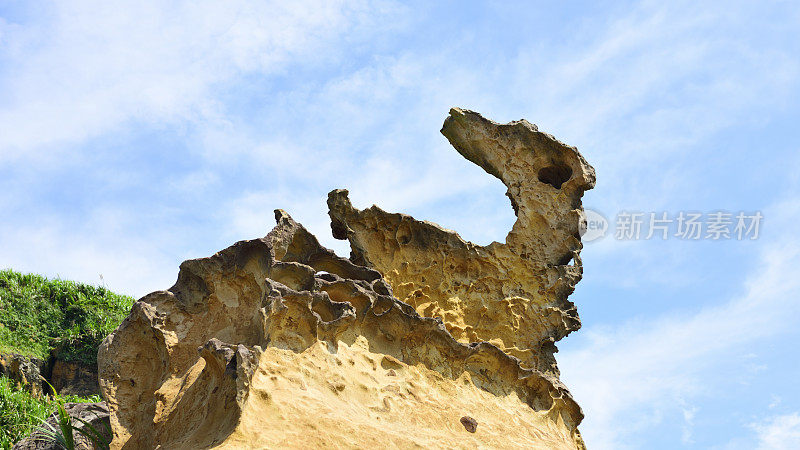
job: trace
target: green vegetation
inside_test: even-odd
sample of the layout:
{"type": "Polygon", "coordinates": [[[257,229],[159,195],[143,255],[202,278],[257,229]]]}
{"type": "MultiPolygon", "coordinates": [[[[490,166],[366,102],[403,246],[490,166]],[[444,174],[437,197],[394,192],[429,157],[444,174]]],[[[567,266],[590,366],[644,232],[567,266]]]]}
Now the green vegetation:
{"type": "Polygon", "coordinates": [[[33,396],[25,389],[18,389],[14,382],[5,377],[0,377],[0,448],[5,448],[23,438],[41,425],[52,412],[58,408],[59,401],[68,402],[96,402],[101,400],[99,396],[93,396],[86,398],[74,396],[61,396],[59,400],[51,397],[38,398],[33,396]]]}
{"type": "Polygon", "coordinates": [[[80,362],[86,364],[96,364],[97,349],[103,338],[116,328],[129,311],[134,299],[113,293],[105,288],[57,279],[51,280],[36,274],[23,274],[10,270],[1,270],[0,275],[0,352],[14,352],[46,360],[52,350],[60,360],[80,362]]]}
{"type": "MultiPolygon", "coordinates": [[[[134,299],[113,293],[104,288],[58,279],[51,280],[35,274],[23,274],[10,270],[1,270],[0,275],[0,352],[7,353],[14,352],[46,361],[51,354],[62,360],[78,362],[85,364],[96,364],[97,348],[104,337],[114,330],[128,313],[134,299]]],[[[74,396],[35,397],[8,378],[0,377],[0,449],[10,448],[12,444],[42,426],[44,420],[54,411],[60,412],[63,417],[63,402],[101,402],[99,395],[86,398],[74,396]]],[[[58,436],[66,436],[65,417],[60,418],[58,436]]]]}

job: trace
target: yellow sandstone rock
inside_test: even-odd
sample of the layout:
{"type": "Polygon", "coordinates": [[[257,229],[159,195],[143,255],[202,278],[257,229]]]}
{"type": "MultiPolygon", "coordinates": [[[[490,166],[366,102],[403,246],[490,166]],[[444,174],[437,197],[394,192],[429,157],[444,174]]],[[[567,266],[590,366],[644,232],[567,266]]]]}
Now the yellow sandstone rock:
{"type": "Polygon", "coordinates": [[[283,211],[276,210],[277,226],[264,238],[240,242],[208,258],[184,261],[174,287],[142,297],[119,328],[105,339],[98,354],[101,389],[108,402],[114,438],[112,449],[286,448],[430,448],[584,448],[577,427],[583,415],[558,377],[551,344],[579,326],[574,306],[566,300],[581,275],[579,254],[580,195],[593,184],[593,171],[575,149],[563,145],[525,121],[499,126],[471,112],[453,109],[443,131],[462,154],[506,182],[519,218],[505,243],[478,247],[435,225],[375,208],[358,212],[347,202],[346,191],[332,191],[329,201],[334,236],[351,239],[352,259],[338,257],[283,211]]]}
{"type": "Polygon", "coordinates": [[[526,366],[557,376],[553,344],[581,326],[575,306],[566,299],[582,276],[580,230],[582,215],[581,198],[584,191],[594,186],[594,170],[576,150],[537,130],[536,126],[522,120],[503,125],[487,120],[475,112],[453,108],[441,131],[463,156],[504,182],[517,219],[504,244],[495,242],[483,248],[465,241],[456,233],[429,222],[418,221],[407,215],[387,213],[376,206],[360,211],[353,208],[344,189],[330,192],[328,203],[335,238],[350,239],[353,261],[379,270],[391,285],[397,297],[412,306],[423,316],[441,318],[452,335],[461,342],[489,341],[522,360],[526,366]]]}

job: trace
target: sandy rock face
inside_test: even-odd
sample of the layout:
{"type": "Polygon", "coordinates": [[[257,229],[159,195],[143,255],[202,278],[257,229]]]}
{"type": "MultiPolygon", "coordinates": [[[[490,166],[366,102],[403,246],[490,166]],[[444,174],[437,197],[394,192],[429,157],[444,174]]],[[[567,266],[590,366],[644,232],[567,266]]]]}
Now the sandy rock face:
{"type": "Polygon", "coordinates": [[[552,343],[580,325],[573,305],[566,300],[580,276],[580,194],[593,183],[593,171],[573,148],[564,146],[524,121],[499,126],[469,111],[453,110],[443,132],[463,155],[503,179],[519,217],[505,244],[478,247],[439,227],[374,208],[360,212],[351,206],[344,191],[333,191],[328,198],[334,236],[350,239],[354,255],[348,260],[321,246],[315,237],[283,211],[276,210],[277,226],[264,238],[240,242],[210,257],[183,262],[174,287],[147,295],[135,304],[129,317],[103,343],[98,354],[101,388],[109,406],[114,448],[356,448],[369,446],[471,448],[583,448],[577,428],[583,415],[556,375],[552,343]]]}

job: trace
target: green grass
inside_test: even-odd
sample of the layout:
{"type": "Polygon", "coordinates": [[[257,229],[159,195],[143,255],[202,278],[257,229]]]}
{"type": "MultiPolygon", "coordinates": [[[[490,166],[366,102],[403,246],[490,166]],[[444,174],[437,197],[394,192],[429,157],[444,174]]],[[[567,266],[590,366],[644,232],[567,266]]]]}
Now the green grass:
{"type": "MultiPolygon", "coordinates": [[[[35,429],[56,409],[56,401],[50,397],[37,398],[33,396],[24,389],[18,389],[14,382],[5,377],[0,377],[0,449],[6,443],[14,443],[31,433],[35,429]]],[[[82,397],[67,395],[60,397],[64,402],[96,402],[101,400],[100,396],[82,397]]]]}
{"type": "Polygon", "coordinates": [[[0,275],[0,352],[14,352],[46,360],[52,350],[59,359],[87,364],[96,364],[97,349],[103,338],[116,328],[127,315],[134,300],[130,297],[113,293],[103,287],[93,286],[60,279],[50,279],[34,274],[21,274],[12,270],[1,270],[0,275]]]}
{"type": "MultiPolygon", "coordinates": [[[[46,360],[53,352],[59,359],[87,364],[96,364],[97,348],[104,337],[114,330],[129,312],[134,299],[116,294],[104,288],[58,279],[51,280],[36,274],[21,274],[12,270],[1,270],[0,275],[0,352],[13,352],[46,360]]],[[[57,408],[57,401],[50,397],[37,398],[5,377],[0,377],[0,448],[5,448],[29,434],[57,408]]],[[[98,395],[86,398],[74,396],[61,396],[62,400],[68,402],[94,402],[102,400],[98,395]]]]}

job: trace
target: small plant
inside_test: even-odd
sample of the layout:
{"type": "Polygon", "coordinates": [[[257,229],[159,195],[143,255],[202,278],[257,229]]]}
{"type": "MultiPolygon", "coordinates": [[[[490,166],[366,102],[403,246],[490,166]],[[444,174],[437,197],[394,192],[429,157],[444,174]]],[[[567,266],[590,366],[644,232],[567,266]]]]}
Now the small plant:
{"type": "Polygon", "coordinates": [[[107,434],[102,434],[92,425],[89,422],[77,417],[72,418],[66,410],[64,399],[56,393],[54,388],[46,379],[41,378],[50,388],[53,393],[53,400],[56,405],[56,426],[53,425],[44,419],[41,420],[43,427],[39,429],[37,434],[56,443],[63,448],[67,450],[74,450],[75,446],[75,432],[83,435],[91,441],[97,449],[104,450],[109,449],[111,432],[110,428],[106,427],[107,434]],[[72,425],[73,419],[82,423],[83,427],[72,425]]]}
{"type": "MultiPolygon", "coordinates": [[[[64,396],[42,397],[35,397],[22,387],[18,387],[15,382],[0,375],[0,450],[10,449],[15,442],[32,433],[36,433],[51,441],[50,437],[44,436],[47,430],[54,431],[51,424],[43,425],[55,407],[56,415],[59,420],[59,433],[66,430],[62,427],[64,414],[59,411],[59,406],[66,411],[62,404],[66,402],[74,402],[89,403],[101,401],[100,397],[96,395],[85,398],[71,395],[64,396]]],[[[82,428],[76,427],[79,433],[86,435],[98,448],[103,449],[108,448],[108,439],[104,436],[111,436],[111,430],[106,426],[106,434],[102,435],[89,424],[82,428]]],[[[79,418],[73,418],[79,422],[84,422],[79,418]]],[[[70,434],[75,437],[75,432],[70,434]]],[[[59,442],[57,438],[52,440],[59,442]]]]}
{"type": "Polygon", "coordinates": [[[42,420],[43,428],[38,431],[37,435],[41,435],[45,438],[53,441],[65,449],[70,450],[74,450],[74,436],[72,423],[72,419],[66,410],[62,402],[57,398],[56,421],[57,426],[53,426],[46,420],[42,420]]]}

